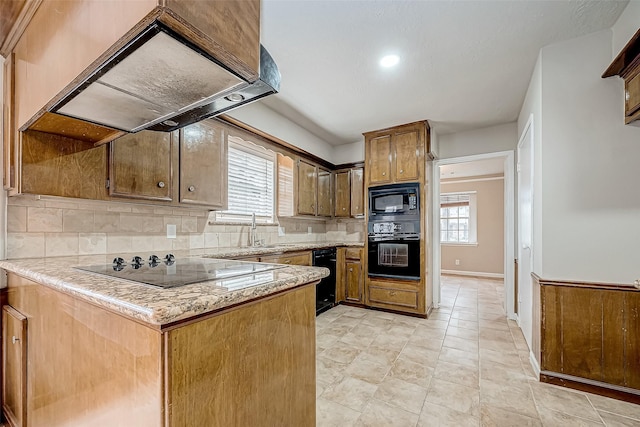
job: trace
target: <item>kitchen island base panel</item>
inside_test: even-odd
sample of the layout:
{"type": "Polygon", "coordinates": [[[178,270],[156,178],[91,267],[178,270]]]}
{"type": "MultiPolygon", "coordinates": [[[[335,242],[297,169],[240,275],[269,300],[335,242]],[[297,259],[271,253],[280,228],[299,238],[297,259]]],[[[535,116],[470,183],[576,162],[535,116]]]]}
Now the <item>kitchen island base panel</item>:
{"type": "Polygon", "coordinates": [[[168,425],[184,427],[191,426],[315,426],[315,286],[306,286],[271,299],[240,307],[225,314],[170,331],[166,336],[168,378],[170,382],[168,404],[170,408],[168,425]]]}
{"type": "Polygon", "coordinates": [[[121,425],[160,427],[204,425],[213,427],[239,425],[265,426],[280,425],[315,425],[315,285],[310,283],[279,294],[221,311],[216,315],[169,330],[163,331],[9,272],[7,294],[8,304],[27,318],[27,380],[24,384],[28,426],[73,426],[90,425],[94,427],[121,425]]]}
{"type": "Polygon", "coordinates": [[[14,274],[8,274],[7,303],[27,318],[27,380],[23,387],[26,392],[27,426],[112,426],[116,425],[161,426],[163,413],[162,377],[163,373],[161,361],[162,347],[161,335],[150,328],[14,274]]]}

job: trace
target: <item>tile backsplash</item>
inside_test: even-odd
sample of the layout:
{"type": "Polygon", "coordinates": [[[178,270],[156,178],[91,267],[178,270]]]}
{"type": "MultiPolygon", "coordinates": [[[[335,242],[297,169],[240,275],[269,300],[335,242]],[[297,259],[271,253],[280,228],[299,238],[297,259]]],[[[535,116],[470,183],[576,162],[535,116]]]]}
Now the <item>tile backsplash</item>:
{"type": "MultiPolygon", "coordinates": [[[[214,223],[214,213],[206,210],[143,205],[139,204],[58,198],[49,198],[27,195],[7,198],[7,259],[36,257],[158,251],[248,246],[250,226],[214,223]],[[168,224],[176,225],[176,238],[168,239],[166,232],[168,224]]],[[[366,232],[363,220],[332,220],[292,219],[286,218],[279,221],[285,236],[279,236],[277,225],[258,225],[256,237],[266,244],[326,241],[362,241],[366,232]]]]}

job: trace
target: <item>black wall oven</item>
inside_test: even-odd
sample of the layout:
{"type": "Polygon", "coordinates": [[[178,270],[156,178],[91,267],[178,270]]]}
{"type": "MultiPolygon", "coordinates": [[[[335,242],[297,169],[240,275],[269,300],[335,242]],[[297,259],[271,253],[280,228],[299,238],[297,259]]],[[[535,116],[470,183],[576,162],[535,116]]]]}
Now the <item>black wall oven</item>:
{"type": "Polygon", "coordinates": [[[368,244],[368,268],[369,276],[396,278],[410,280],[420,280],[420,242],[419,238],[397,238],[389,237],[380,239],[370,238],[368,244]]]}

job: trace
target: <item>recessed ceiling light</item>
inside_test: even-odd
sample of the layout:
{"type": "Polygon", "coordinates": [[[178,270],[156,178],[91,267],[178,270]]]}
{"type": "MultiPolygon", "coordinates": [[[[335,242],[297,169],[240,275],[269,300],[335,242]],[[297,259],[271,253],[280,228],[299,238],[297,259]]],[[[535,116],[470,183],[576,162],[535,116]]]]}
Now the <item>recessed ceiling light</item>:
{"type": "Polygon", "coordinates": [[[392,67],[398,64],[399,62],[399,57],[396,55],[387,55],[382,58],[379,62],[380,66],[387,68],[392,67]]]}

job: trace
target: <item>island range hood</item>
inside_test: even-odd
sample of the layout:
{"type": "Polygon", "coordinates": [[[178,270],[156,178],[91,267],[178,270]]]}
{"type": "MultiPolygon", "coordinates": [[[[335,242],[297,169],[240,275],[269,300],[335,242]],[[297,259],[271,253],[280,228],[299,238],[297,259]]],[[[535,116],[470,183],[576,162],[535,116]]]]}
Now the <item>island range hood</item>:
{"type": "Polygon", "coordinates": [[[238,107],[277,92],[280,85],[280,74],[274,61],[264,47],[260,46],[260,78],[254,82],[248,82],[175,32],[156,21],[116,53],[71,92],[52,107],[49,111],[115,129],[132,133],[145,129],[161,131],[170,131],[238,107]]]}

